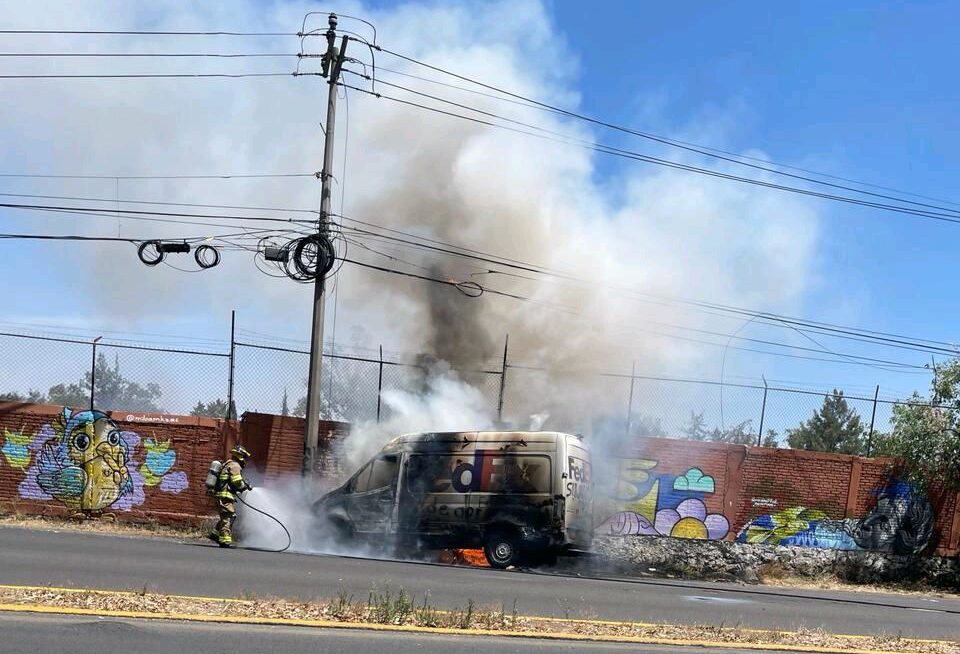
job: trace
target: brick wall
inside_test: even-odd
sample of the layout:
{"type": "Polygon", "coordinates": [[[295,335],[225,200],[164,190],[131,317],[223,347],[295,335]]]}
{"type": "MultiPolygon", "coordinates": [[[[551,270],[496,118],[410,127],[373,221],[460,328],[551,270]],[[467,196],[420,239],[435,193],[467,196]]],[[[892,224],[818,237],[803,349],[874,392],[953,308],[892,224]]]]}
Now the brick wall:
{"type": "MultiPolygon", "coordinates": [[[[862,550],[864,518],[878,516],[892,528],[934,544],[942,555],[960,552],[960,504],[957,493],[937,493],[928,509],[891,481],[890,461],[851,456],[666,439],[639,439],[633,455],[617,460],[611,472],[607,497],[597,497],[595,516],[598,532],[721,539],[862,550]],[[932,529],[917,528],[925,515],[934,517],[932,529]]],[[[0,512],[17,511],[39,515],[110,514],[129,521],[196,522],[213,512],[203,482],[210,460],[224,458],[232,445],[240,441],[253,452],[253,469],[264,484],[303,471],[303,419],[248,412],[239,422],[184,416],[111,412],[124,443],[85,442],[81,452],[62,447],[56,423],[63,413],[62,407],[0,402],[0,512]]],[[[323,480],[340,479],[345,473],[338,453],[350,426],[331,422],[322,423],[318,458],[310,464],[323,480]]],[[[883,548],[891,545],[881,532],[869,541],[883,548]]]]}
{"type": "Polygon", "coordinates": [[[154,519],[165,523],[194,522],[210,508],[203,484],[209,462],[222,456],[224,441],[223,421],[197,417],[118,412],[108,414],[121,432],[122,443],[110,448],[108,441],[105,445],[115,465],[111,469],[97,453],[97,438],[85,450],[61,448],[56,426],[63,413],[63,407],[0,402],[0,510],[43,515],[111,514],[120,519],[135,521],[154,519]],[[95,479],[82,490],[84,482],[77,477],[95,479]],[[114,474],[120,466],[126,470],[122,473],[114,474]]]}
{"type": "Polygon", "coordinates": [[[916,499],[904,484],[898,483],[890,461],[835,454],[667,439],[639,438],[632,455],[617,462],[618,477],[610,496],[597,498],[595,519],[598,532],[608,534],[712,538],[840,549],[894,549],[910,542],[932,543],[939,554],[954,555],[960,551],[960,493],[932,492],[928,512],[924,498],[916,499]],[[933,517],[932,529],[921,525],[924,515],[933,517]],[[877,525],[889,525],[889,534],[877,529],[877,525]]]}
{"type": "MultiPolygon", "coordinates": [[[[197,523],[214,510],[203,483],[211,460],[224,460],[233,444],[242,443],[253,453],[253,468],[261,483],[302,473],[304,421],[298,418],[246,413],[239,422],[189,416],[120,412],[106,412],[121,434],[116,444],[110,446],[108,433],[85,444],[63,447],[62,426],[58,433],[58,423],[69,424],[62,407],[8,402],[0,402],[0,511],[56,516],[107,514],[126,521],[154,520],[165,523],[197,523]]],[[[349,430],[343,423],[321,423],[321,453],[318,470],[329,475],[340,474],[336,443],[349,430]]],[[[75,421],[84,417],[80,412],[72,414],[75,421]]]]}

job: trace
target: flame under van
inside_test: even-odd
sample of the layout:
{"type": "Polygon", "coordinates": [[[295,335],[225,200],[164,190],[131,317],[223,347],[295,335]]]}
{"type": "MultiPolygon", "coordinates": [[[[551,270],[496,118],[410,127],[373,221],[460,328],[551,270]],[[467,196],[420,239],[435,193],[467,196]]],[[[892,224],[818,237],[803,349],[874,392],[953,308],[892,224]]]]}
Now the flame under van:
{"type": "Polygon", "coordinates": [[[378,542],[390,541],[400,548],[483,548],[490,565],[499,568],[551,558],[564,549],[589,549],[592,535],[592,476],[590,451],[580,437],[558,432],[448,432],[407,434],[394,439],[338,488],[316,501],[313,511],[344,540],[363,539],[378,542]]]}

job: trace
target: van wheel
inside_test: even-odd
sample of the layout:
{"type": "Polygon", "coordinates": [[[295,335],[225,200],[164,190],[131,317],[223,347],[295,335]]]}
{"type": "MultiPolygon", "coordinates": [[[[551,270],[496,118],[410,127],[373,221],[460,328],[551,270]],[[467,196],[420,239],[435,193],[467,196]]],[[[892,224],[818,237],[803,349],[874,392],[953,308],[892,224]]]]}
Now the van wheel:
{"type": "Polygon", "coordinates": [[[515,534],[508,531],[495,531],[488,536],[484,544],[484,554],[491,567],[501,569],[517,565],[521,557],[519,539],[515,534]]]}

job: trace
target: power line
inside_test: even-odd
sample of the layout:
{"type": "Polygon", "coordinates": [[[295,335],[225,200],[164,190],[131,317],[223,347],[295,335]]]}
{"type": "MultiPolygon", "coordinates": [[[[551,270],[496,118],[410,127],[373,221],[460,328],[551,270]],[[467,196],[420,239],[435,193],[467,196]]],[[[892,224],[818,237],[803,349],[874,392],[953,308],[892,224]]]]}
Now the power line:
{"type": "Polygon", "coordinates": [[[157,52],[147,53],[108,53],[98,52],[94,53],[86,52],[38,52],[34,53],[16,52],[0,52],[0,58],[221,58],[225,59],[240,58],[297,58],[301,55],[294,53],[161,53],[157,52]]]}
{"type": "MultiPolygon", "coordinates": [[[[373,45],[374,49],[429,69],[531,104],[553,112],[610,129],[706,156],[771,173],[830,187],[915,205],[956,212],[955,210],[855,188],[782,171],[771,167],[740,161],[745,157],[713,148],[707,148],[618,125],[580,113],[564,109],[512,92],[497,87],[416,59],[379,46],[373,45]]],[[[811,173],[823,176],[827,176],[820,173],[811,173]]],[[[863,185],[868,185],[860,182],[853,182],[863,185]]]]}
{"type": "MultiPolygon", "coordinates": [[[[843,326],[772,314],[765,314],[747,309],[697,301],[698,306],[746,316],[758,316],[767,324],[783,327],[783,323],[793,324],[839,338],[926,352],[932,351],[945,354],[956,354],[956,349],[951,343],[843,326]],[[946,347],[930,347],[940,345],[946,347]]],[[[513,268],[539,275],[553,276],[569,281],[593,284],[597,283],[519,260],[485,253],[481,251],[449,243],[346,216],[340,215],[342,220],[407,237],[402,238],[355,227],[344,228],[363,236],[373,237],[412,247],[429,250],[452,256],[463,257],[491,264],[513,268]]],[[[144,200],[126,202],[188,206],[296,212],[316,214],[316,210],[272,207],[253,207],[234,205],[153,202],[144,200]]],[[[106,199],[69,196],[35,196],[44,198],[102,201],[106,199]]],[[[116,218],[117,214],[111,209],[96,215],[89,211],[78,214],[116,218]]],[[[674,304],[678,303],[677,299],[657,296],[651,296],[661,301],[674,304]]],[[[637,293],[634,289],[606,286],[610,288],[629,293],[637,293]]],[[[184,221],[176,221],[205,226],[224,226],[213,223],[192,223],[184,221]]],[[[234,216],[195,214],[219,218],[238,218],[234,216]]],[[[542,281],[518,275],[513,276],[531,281],[542,281]]],[[[255,216],[242,219],[258,220],[255,216]]],[[[511,275],[502,271],[489,270],[495,272],[511,275]]],[[[17,196],[27,194],[0,194],[17,196]]],[[[690,303],[695,301],[680,301],[690,303]]]]}
{"type": "Polygon", "coordinates": [[[171,216],[176,217],[234,220],[246,220],[262,222],[274,222],[312,224],[317,221],[301,220],[282,218],[196,213],[151,211],[143,210],[133,210],[125,209],[118,212],[114,209],[94,207],[19,204],[14,203],[0,203],[0,208],[7,208],[29,210],[40,210],[65,211],[81,213],[88,212],[98,212],[116,216],[123,215],[171,216]]]}
{"type": "MultiPolygon", "coordinates": [[[[682,336],[675,334],[653,330],[633,328],[633,332],[656,335],[676,340],[694,343],[793,359],[817,361],[831,363],[877,367],[870,362],[824,357],[818,357],[792,354],[784,352],[775,352],[747,347],[730,345],[682,336]]],[[[345,258],[343,262],[374,270],[405,277],[459,288],[464,282],[413,273],[345,258]]],[[[487,293],[540,304],[551,304],[537,301],[528,297],[476,285],[482,290],[481,295],[487,293]]],[[[897,366],[905,368],[917,368],[918,374],[924,371],[923,366],[893,362],[897,366]]],[[[553,308],[557,308],[576,317],[583,318],[583,316],[568,308],[553,304],[553,308]]],[[[911,372],[906,369],[893,372],[911,372]]],[[[829,351],[825,352],[819,351],[825,354],[832,354],[829,351]]],[[[775,345],[784,346],[784,344],[774,343],[775,345]]],[[[479,297],[479,295],[474,295],[470,297],[479,297]]]]}
{"type": "Polygon", "coordinates": [[[929,218],[941,221],[960,224],[960,215],[952,213],[941,213],[887,204],[783,185],[676,162],[624,149],[561,135],[559,139],[552,136],[560,134],[540,127],[473,108],[464,105],[412,90],[410,92],[508,122],[521,125],[537,132],[532,132],[426,105],[347,84],[339,83],[345,87],[372,96],[440,114],[545,140],[579,147],[604,154],[645,162],[713,177],[814,197],[826,199],[898,213],[929,218]]]}
{"type": "Polygon", "coordinates": [[[200,208],[235,209],[254,211],[264,211],[288,213],[303,213],[318,214],[318,210],[239,205],[188,203],[183,203],[167,201],[152,201],[93,197],[83,196],[72,196],[50,195],[5,193],[0,193],[0,197],[15,197],[37,199],[49,199],[98,202],[118,202],[122,204],[154,205],[161,206],[178,206],[200,208]]]}
{"type": "Polygon", "coordinates": [[[42,30],[22,29],[14,30],[0,30],[0,34],[39,35],[45,34],[52,35],[166,35],[189,36],[234,36],[238,37],[259,36],[300,36],[296,33],[278,32],[245,32],[223,31],[168,31],[146,30],[42,30]]]}
{"type": "Polygon", "coordinates": [[[180,78],[254,78],[277,77],[296,77],[296,74],[289,72],[273,72],[269,73],[153,73],[131,74],[0,74],[0,79],[133,79],[180,78]]]}
{"type": "MultiPolygon", "coordinates": [[[[647,323],[657,326],[701,334],[735,339],[741,341],[773,346],[808,352],[833,354],[837,356],[869,363],[906,368],[923,369],[924,366],[897,361],[831,351],[821,344],[814,341],[818,348],[812,348],[774,341],[752,338],[726,333],[655,321],[647,321],[647,323]]],[[[370,251],[387,259],[419,268],[423,267],[401,259],[370,248],[365,248],[370,251]]],[[[429,281],[443,281],[436,278],[418,275],[415,277],[429,281]]],[[[483,292],[493,292],[489,287],[481,286],[483,292]]],[[[516,299],[530,300],[526,297],[510,295],[516,299]]],[[[447,281],[451,285],[456,285],[451,281],[447,281]]]]}
{"type": "Polygon", "coordinates": [[[53,174],[33,173],[0,173],[0,178],[26,178],[49,179],[74,179],[135,180],[177,180],[181,179],[188,180],[241,179],[272,178],[303,178],[310,177],[319,178],[320,172],[303,173],[241,173],[186,175],[102,175],[53,174]]]}
{"type": "MultiPolygon", "coordinates": [[[[564,280],[602,286],[635,295],[673,304],[686,304],[745,316],[756,317],[768,324],[777,326],[792,325],[806,328],[835,337],[923,352],[937,352],[956,356],[958,350],[952,343],[936,341],[842,326],[719,304],[659,296],[640,292],[633,289],[602,284],[513,259],[506,259],[454,245],[347,217],[340,216],[345,220],[407,236],[405,239],[387,234],[381,234],[353,227],[344,227],[357,233],[419,248],[521,270],[540,275],[554,276],[564,280]],[[428,242],[422,243],[410,239],[420,239],[428,242]],[[446,247],[436,247],[436,243],[446,247]],[[946,347],[936,347],[937,343],[946,347]]],[[[529,277],[517,276],[530,281],[541,281],[529,277]]]]}

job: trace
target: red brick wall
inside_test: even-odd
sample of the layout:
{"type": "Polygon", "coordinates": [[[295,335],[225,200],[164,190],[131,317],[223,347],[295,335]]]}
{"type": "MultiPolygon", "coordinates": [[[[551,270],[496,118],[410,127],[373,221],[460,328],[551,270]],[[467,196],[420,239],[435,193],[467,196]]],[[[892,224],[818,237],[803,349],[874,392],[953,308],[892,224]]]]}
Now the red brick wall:
{"type": "MultiPolygon", "coordinates": [[[[87,507],[93,513],[101,512],[115,515],[119,519],[134,521],[153,519],[163,522],[197,522],[197,517],[209,513],[209,503],[204,486],[207,467],[212,459],[221,458],[224,447],[223,421],[197,417],[117,412],[110,414],[128,445],[125,461],[132,488],[111,502],[100,500],[87,507]]],[[[0,510],[46,515],[68,515],[77,512],[77,508],[68,505],[69,501],[51,495],[52,483],[42,484],[37,480],[43,443],[56,444],[56,437],[50,429],[62,411],[62,407],[0,402],[0,492],[0,510]]],[[[66,497],[76,496],[62,489],[59,493],[66,497]]]]}
{"type": "MultiPolygon", "coordinates": [[[[114,490],[99,498],[73,492],[40,475],[41,452],[47,443],[52,453],[59,442],[53,428],[63,409],[55,406],[0,402],[0,511],[62,516],[84,512],[92,515],[109,514],[126,521],[154,520],[165,523],[196,523],[213,511],[212,503],[205,490],[204,482],[209,464],[214,459],[224,460],[233,444],[242,443],[253,453],[252,466],[266,483],[283,476],[302,474],[304,421],[299,418],[247,413],[239,423],[201,417],[120,412],[106,412],[116,423],[127,446],[123,461],[130,480],[129,489],[122,493],[108,481],[92,486],[114,490]]],[[[344,423],[321,423],[321,447],[317,467],[322,474],[334,476],[340,474],[336,443],[349,431],[344,423]]],[[[63,460],[59,465],[70,467],[74,473],[81,468],[75,460],[63,460]]]]}
{"type": "MultiPolygon", "coordinates": [[[[661,510],[678,507],[683,500],[692,498],[702,502],[706,515],[721,514],[726,518],[729,528],[723,537],[731,541],[754,520],[762,521],[774,514],[800,507],[819,510],[830,521],[861,518],[869,513],[877,503],[877,491],[885,486],[892,473],[891,461],[835,454],[667,439],[640,438],[633,455],[619,464],[619,472],[628,483],[618,485],[617,499],[598,498],[596,519],[600,533],[666,535],[673,519],[656,522],[661,510]],[[713,490],[690,493],[682,490],[689,482],[679,482],[681,490],[677,490],[677,477],[700,474],[712,479],[712,484],[700,483],[700,488],[713,490]],[[640,466],[625,472],[624,466],[640,466]],[[659,490],[651,485],[659,479],[659,490]]],[[[957,555],[960,542],[960,493],[943,493],[931,498],[936,518],[932,540],[941,554],[957,555]]]]}
{"type": "MultiPolygon", "coordinates": [[[[890,461],[841,455],[664,439],[640,439],[632,456],[619,462],[617,474],[625,474],[629,483],[618,485],[618,498],[598,499],[596,520],[602,529],[610,526],[606,519],[625,512],[633,517],[621,522],[619,528],[656,535],[696,535],[709,527],[710,537],[733,539],[754,520],[797,507],[817,509],[833,520],[864,517],[877,503],[877,489],[883,487],[890,474],[890,461]]],[[[240,441],[254,453],[253,465],[265,482],[302,472],[304,421],[298,418],[249,413],[238,423],[197,417],[115,412],[111,415],[127,443],[125,466],[131,479],[131,490],[117,497],[100,498],[100,510],[129,521],[196,522],[213,511],[203,481],[210,461],[224,458],[232,445],[240,441]]],[[[53,496],[49,478],[41,485],[38,474],[43,443],[57,443],[51,427],[63,408],[0,401],[0,512],[18,511],[44,515],[69,515],[77,510],[68,505],[69,500],[53,496]]],[[[934,498],[935,541],[941,554],[956,554],[960,548],[960,504],[957,493],[946,493],[934,498]]],[[[344,474],[338,454],[349,425],[329,422],[321,424],[320,449],[312,467],[325,479],[336,479],[344,474]]]]}

